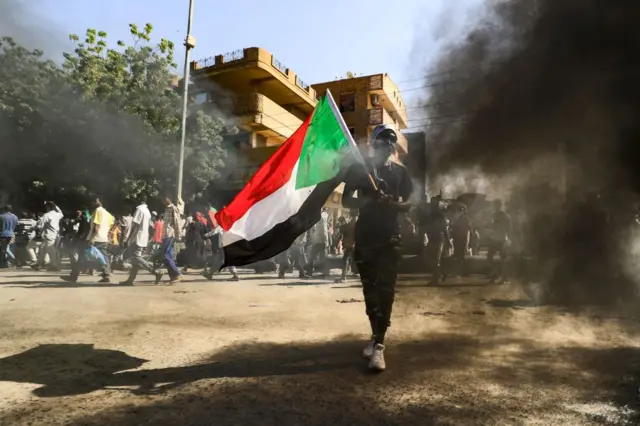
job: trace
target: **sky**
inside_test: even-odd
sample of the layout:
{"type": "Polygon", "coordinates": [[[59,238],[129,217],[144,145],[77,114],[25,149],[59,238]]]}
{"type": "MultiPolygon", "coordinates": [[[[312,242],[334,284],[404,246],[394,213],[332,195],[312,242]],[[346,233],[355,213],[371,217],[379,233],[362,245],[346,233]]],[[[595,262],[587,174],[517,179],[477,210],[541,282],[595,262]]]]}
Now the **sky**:
{"type": "MultiPolygon", "coordinates": [[[[194,0],[194,17],[192,33],[198,42],[192,53],[192,60],[212,56],[241,48],[254,46],[266,48],[281,62],[293,70],[308,84],[333,80],[350,72],[363,75],[385,72],[404,90],[425,85],[424,76],[428,75],[428,68],[448,45],[461,37],[473,22],[482,0],[341,0],[306,1],[302,0],[238,0],[228,1],[194,0]]],[[[180,48],[176,56],[180,74],[184,60],[182,43],[186,34],[189,0],[113,0],[102,2],[83,0],[0,0],[22,4],[18,26],[14,15],[12,25],[37,31],[42,36],[31,41],[36,44],[49,44],[42,49],[59,53],[73,48],[66,36],[70,33],[82,34],[89,27],[106,31],[114,44],[118,40],[129,41],[128,23],[137,23],[141,28],[147,21],[154,25],[154,37],[172,39],[180,48]]],[[[0,21],[0,34],[7,25],[0,21]]],[[[410,96],[417,91],[409,91],[405,97],[410,96]]]]}

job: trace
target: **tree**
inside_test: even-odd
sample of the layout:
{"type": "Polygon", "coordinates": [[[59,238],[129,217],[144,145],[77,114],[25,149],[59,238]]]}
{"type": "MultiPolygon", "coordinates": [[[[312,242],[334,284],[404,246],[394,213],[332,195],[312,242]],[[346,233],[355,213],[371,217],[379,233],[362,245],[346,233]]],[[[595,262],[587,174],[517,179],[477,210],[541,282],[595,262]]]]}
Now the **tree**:
{"type": "MultiPolygon", "coordinates": [[[[0,172],[1,180],[13,179],[14,185],[7,190],[10,194],[23,193],[77,202],[97,196],[115,203],[134,198],[139,194],[159,195],[162,191],[173,193],[177,172],[182,101],[172,85],[174,44],[163,38],[156,45],[151,44],[152,25],[147,23],[142,30],[132,23],[130,30],[133,40],[130,46],[119,40],[116,46],[109,46],[106,32],[88,29],[83,40],[73,34],[69,37],[77,44],[74,53],[65,53],[63,66],[42,59],[42,52],[26,50],[5,37],[0,45],[0,122],[5,125],[0,132],[0,141],[9,148],[12,166],[0,172]]],[[[203,193],[223,165],[224,155],[221,145],[225,125],[222,120],[199,112],[188,119],[183,192],[187,201],[203,193]]]]}

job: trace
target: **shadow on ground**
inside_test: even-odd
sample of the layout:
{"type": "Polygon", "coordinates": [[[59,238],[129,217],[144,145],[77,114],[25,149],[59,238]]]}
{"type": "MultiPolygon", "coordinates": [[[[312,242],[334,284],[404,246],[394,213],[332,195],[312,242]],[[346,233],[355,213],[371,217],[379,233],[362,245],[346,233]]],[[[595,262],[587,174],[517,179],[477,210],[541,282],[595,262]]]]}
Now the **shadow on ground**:
{"type": "Polygon", "coordinates": [[[503,299],[493,299],[486,302],[489,306],[496,308],[522,308],[533,307],[540,306],[535,302],[530,300],[524,299],[513,300],[503,299]]]}
{"type": "Polygon", "coordinates": [[[7,414],[8,424],[48,419],[53,416],[74,413],[64,424],[155,425],[320,425],[493,424],[497,423],[518,424],[534,419],[544,424],[622,424],[638,420],[632,407],[635,402],[640,353],[638,348],[617,348],[599,349],[576,347],[557,349],[542,349],[532,341],[520,339],[486,339],[450,334],[431,335],[421,340],[393,344],[387,351],[388,371],[380,375],[369,375],[357,355],[363,342],[350,336],[327,342],[282,344],[254,343],[231,346],[195,365],[124,372],[142,366],[146,361],[118,351],[95,348],[91,345],[43,345],[0,360],[0,380],[41,385],[33,393],[41,398],[38,406],[22,407],[7,414]],[[107,389],[92,400],[88,393],[107,389]],[[84,395],[80,398],[58,398],[73,395],[84,395]],[[106,397],[114,398],[107,404],[106,397]]]}

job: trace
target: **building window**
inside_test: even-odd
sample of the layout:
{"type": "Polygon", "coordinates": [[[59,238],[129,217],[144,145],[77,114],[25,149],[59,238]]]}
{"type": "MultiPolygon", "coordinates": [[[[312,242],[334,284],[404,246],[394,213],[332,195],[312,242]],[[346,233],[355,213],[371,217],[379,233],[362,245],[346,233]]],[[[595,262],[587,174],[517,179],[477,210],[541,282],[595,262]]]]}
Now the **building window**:
{"type": "Polygon", "coordinates": [[[380,106],[380,102],[379,95],[375,94],[370,94],[370,102],[372,107],[375,108],[379,107],[380,106]]]}
{"type": "Polygon", "coordinates": [[[344,113],[345,112],[350,112],[355,111],[355,94],[356,93],[353,92],[349,93],[341,93],[340,96],[340,112],[344,113]]]}
{"type": "Polygon", "coordinates": [[[196,94],[194,100],[195,104],[202,104],[208,101],[208,94],[205,92],[201,92],[196,94]]]}

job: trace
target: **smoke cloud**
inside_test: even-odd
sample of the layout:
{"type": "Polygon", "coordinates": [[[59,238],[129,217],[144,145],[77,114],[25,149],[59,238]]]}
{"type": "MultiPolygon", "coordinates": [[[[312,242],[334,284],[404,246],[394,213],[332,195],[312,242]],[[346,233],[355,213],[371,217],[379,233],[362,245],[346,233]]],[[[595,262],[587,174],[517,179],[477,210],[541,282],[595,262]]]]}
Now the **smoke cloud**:
{"type": "Polygon", "coordinates": [[[637,58],[640,35],[636,30],[640,17],[640,4],[632,0],[511,0],[487,2],[485,12],[463,41],[448,48],[427,73],[452,72],[451,82],[430,88],[428,116],[454,116],[450,123],[430,126],[427,133],[431,162],[429,170],[431,182],[443,181],[455,191],[473,186],[506,200],[523,243],[523,254],[535,260],[538,277],[547,283],[547,295],[558,301],[577,303],[613,302],[636,294],[639,270],[636,257],[628,255],[637,244],[631,237],[640,178],[640,123],[637,119],[640,108],[640,63],[637,58]]]}
{"type": "Polygon", "coordinates": [[[36,49],[43,50],[45,58],[61,62],[63,52],[73,50],[73,46],[68,39],[68,33],[44,16],[38,13],[38,4],[43,2],[39,0],[2,0],[0,19],[0,32],[2,36],[12,37],[17,43],[31,50],[36,49]]]}

